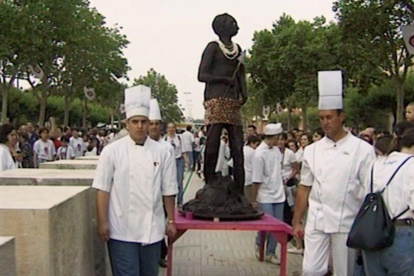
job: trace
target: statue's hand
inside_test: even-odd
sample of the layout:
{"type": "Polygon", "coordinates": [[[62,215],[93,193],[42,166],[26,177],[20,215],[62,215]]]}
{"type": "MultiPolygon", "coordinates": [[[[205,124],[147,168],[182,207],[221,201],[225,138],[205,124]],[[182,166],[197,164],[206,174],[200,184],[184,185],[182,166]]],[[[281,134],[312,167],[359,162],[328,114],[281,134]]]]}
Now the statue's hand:
{"type": "Polygon", "coordinates": [[[226,77],[224,79],[223,77],[223,82],[231,86],[235,86],[236,84],[236,78],[226,77]]]}
{"type": "Polygon", "coordinates": [[[240,100],[240,105],[244,105],[246,102],[247,101],[247,97],[242,97],[240,100]]]}

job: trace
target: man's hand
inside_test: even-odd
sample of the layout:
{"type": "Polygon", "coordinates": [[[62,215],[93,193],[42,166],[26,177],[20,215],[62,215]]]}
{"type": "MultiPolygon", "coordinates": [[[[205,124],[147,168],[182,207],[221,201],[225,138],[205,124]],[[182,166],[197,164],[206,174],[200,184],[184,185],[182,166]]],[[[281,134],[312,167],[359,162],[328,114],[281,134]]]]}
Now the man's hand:
{"type": "Polygon", "coordinates": [[[109,241],[109,227],[107,223],[108,222],[99,223],[98,221],[97,231],[98,229],[98,235],[102,241],[103,240],[105,242],[109,241]]]}
{"type": "Polygon", "coordinates": [[[176,236],[177,232],[176,228],[174,223],[168,223],[167,226],[166,231],[166,235],[171,239],[172,239],[176,236]]]}
{"type": "Polygon", "coordinates": [[[304,228],[302,224],[303,223],[294,223],[293,226],[293,236],[298,239],[303,239],[304,237],[304,228]]]}

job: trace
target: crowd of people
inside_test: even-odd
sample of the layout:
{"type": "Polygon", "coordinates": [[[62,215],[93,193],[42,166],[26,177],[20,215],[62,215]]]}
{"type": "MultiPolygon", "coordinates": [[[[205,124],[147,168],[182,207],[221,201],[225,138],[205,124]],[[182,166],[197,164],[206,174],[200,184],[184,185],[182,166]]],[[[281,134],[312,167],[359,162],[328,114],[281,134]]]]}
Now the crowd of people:
{"type": "MultiPolygon", "coordinates": [[[[414,158],[409,160],[414,154],[414,102],[406,107],[406,121],[395,124],[394,133],[378,132],[373,128],[368,128],[358,133],[344,127],[345,115],[341,109],[319,111],[321,127],[309,132],[298,129],[284,131],[281,124],[267,124],[260,135],[254,125],[249,125],[245,131],[244,159],[245,181],[244,194],[253,206],[278,219],[293,226],[293,246],[287,251],[292,254],[304,254],[303,275],[401,275],[413,275],[414,241],[414,158]],[[384,189],[386,184],[390,186],[384,194],[384,201],[396,228],[394,243],[390,246],[377,251],[353,250],[346,246],[348,235],[364,196],[370,193],[384,189]]],[[[53,120],[50,128],[36,128],[31,122],[16,128],[9,124],[0,126],[0,171],[16,168],[36,168],[40,163],[63,159],[72,159],[86,155],[101,155],[93,187],[98,189],[98,233],[108,244],[114,269],[123,270],[115,264],[125,250],[137,250],[120,241],[142,241],[150,244],[161,243],[163,254],[155,248],[152,254],[161,254],[160,265],[165,266],[166,250],[165,243],[160,241],[162,227],[154,222],[145,223],[159,229],[154,233],[136,225],[137,234],[133,234],[122,228],[115,228],[114,224],[124,225],[127,221],[118,220],[121,213],[131,212],[120,198],[140,197],[140,202],[152,202],[157,210],[146,210],[159,218],[168,216],[167,233],[175,235],[173,206],[183,206],[183,180],[185,170],[194,171],[203,179],[203,162],[207,135],[204,127],[197,129],[187,125],[186,130],[178,131],[174,123],[166,124],[166,133],[162,131],[164,125],[156,103],[156,116],[149,111],[139,111],[126,122],[129,131],[100,130],[93,128],[82,130],[75,128],[56,126],[53,120]],[[130,196],[124,191],[111,191],[110,186],[137,180],[145,187],[142,176],[146,174],[144,161],[151,160],[155,167],[162,163],[162,174],[148,177],[160,182],[161,191],[154,192],[129,187],[130,196]],[[127,171],[131,162],[142,165],[137,167],[136,177],[121,174],[127,171]],[[134,152],[138,154],[129,161],[128,152],[134,152]],[[145,116],[149,117],[148,128],[144,128],[145,116]],[[164,210],[158,208],[162,198],[165,205],[164,210]],[[146,198],[152,194],[160,200],[155,202],[153,198],[146,198]],[[106,211],[108,201],[114,202],[106,211]],[[146,147],[152,152],[149,156],[146,147]]],[[[223,130],[216,170],[224,175],[232,175],[232,160],[227,133],[223,130]]],[[[277,240],[269,234],[266,238],[266,261],[275,264],[279,264],[276,252],[277,240]]],[[[256,238],[256,254],[259,259],[259,236],[259,232],[256,238]]],[[[150,218],[136,213],[143,220],[150,218]]],[[[149,270],[156,271],[151,264],[149,270]]]]}
{"type": "Polygon", "coordinates": [[[3,150],[6,150],[7,154],[1,154],[2,160],[0,164],[0,171],[13,168],[38,168],[40,163],[58,160],[73,159],[83,156],[97,156],[107,144],[114,140],[118,132],[116,129],[110,130],[91,128],[83,130],[73,127],[66,126],[64,127],[56,126],[52,117],[52,123],[51,127],[42,127],[34,126],[33,123],[29,122],[17,128],[10,124],[5,124],[0,127],[0,144],[3,150]]]}

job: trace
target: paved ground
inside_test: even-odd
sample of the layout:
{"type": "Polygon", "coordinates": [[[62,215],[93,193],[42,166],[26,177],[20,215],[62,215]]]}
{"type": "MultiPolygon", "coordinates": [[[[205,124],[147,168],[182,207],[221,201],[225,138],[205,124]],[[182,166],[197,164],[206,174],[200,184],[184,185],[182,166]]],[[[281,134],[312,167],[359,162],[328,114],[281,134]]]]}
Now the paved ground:
{"type": "MultiPolygon", "coordinates": [[[[279,266],[267,263],[257,261],[254,252],[254,243],[255,233],[244,231],[198,231],[192,230],[183,235],[175,244],[174,248],[173,271],[173,275],[178,276],[251,276],[265,276],[270,275],[274,276],[279,275],[279,266]]],[[[299,276],[301,267],[302,257],[299,255],[288,254],[288,276],[299,276]]],[[[204,184],[195,174],[193,177],[185,194],[185,202],[195,197],[195,194],[204,184]]],[[[159,276],[165,275],[165,270],[161,268],[159,276]]]]}

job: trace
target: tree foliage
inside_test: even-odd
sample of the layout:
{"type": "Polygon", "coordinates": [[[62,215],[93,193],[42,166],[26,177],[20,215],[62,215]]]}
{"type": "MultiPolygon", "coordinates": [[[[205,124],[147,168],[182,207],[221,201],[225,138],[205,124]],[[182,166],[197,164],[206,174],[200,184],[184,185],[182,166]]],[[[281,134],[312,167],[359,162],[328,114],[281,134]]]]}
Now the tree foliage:
{"type": "Polygon", "coordinates": [[[165,76],[158,73],[153,69],[149,69],[146,76],[141,76],[137,79],[134,79],[134,85],[144,85],[150,87],[151,91],[152,97],[158,100],[162,116],[164,121],[169,122],[180,122],[182,119],[182,114],[178,105],[178,98],[177,94],[178,92],[174,84],[169,83],[165,76]]]}
{"type": "Polygon", "coordinates": [[[43,125],[47,113],[46,109],[48,97],[52,95],[63,95],[64,116],[63,120],[65,124],[69,124],[69,113],[71,104],[75,98],[83,100],[84,104],[83,113],[86,120],[87,105],[83,91],[83,87],[90,87],[95,88],[98,101],[103,104],[107,104],[115,110],[121,99],[119,91],[124,87],[119,83],[126,75],[129,68],[123,52],[128,43],[126,37],[121,34],[118,26],[111,28],[106,26],[104,17],[95,10],[89,6],[89,2],[85,0],[40,0],[36,1],[24,0],[5,0],[0,3],[0,38],[2,42],[0,46],[0,88],[2,92],[3,103],[2,112],[2,121],[6,121],[7,113],[7,94],[17,78],[26,80],[32,88],[33,93],[39,102],[39,124],[43,125]],[[37,65],[44,71],[44,78],[36,79],[28,69],[29,65],[37,65]]]}
{"type": "Polygon", "coordinates": [[[349,53],[348,58],[349,69],[359,72],[359,81],[370,81],[374,80],[381,75],[392,81],[396,95],[397,107],[397,121],[403,120],[404,104],[404,85],[408,72],[410,66],[412,66],[412,59],[404,45],[402,37],[401,27],[412,23],[414,19],[414,11],[412,1],[404,1],[352,0],[341,0],[334,3],[334,10],[339,21],[339,25],[342,31],[342,35],[343,43],[350,47],[345,47],[349,53]]]}

